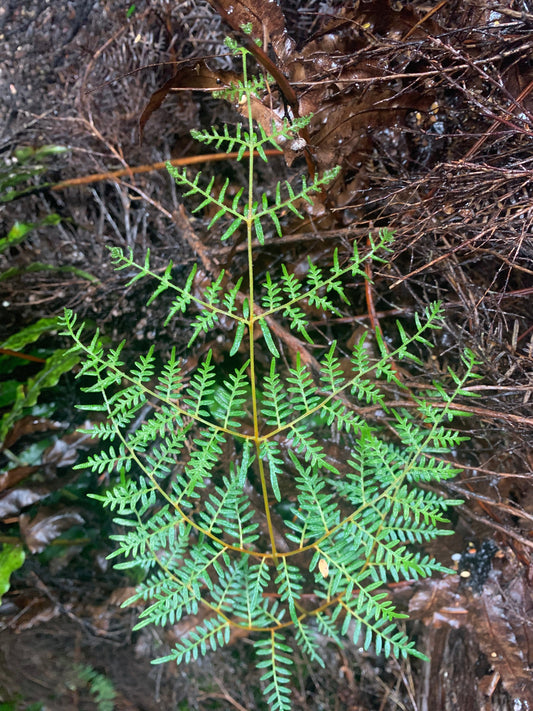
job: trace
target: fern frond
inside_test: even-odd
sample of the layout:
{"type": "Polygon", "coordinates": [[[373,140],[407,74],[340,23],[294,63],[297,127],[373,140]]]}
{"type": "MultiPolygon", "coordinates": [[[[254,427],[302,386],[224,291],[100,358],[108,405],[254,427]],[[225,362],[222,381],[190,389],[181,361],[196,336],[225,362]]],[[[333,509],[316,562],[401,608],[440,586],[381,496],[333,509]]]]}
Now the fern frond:
{"type": "MultiPolygon", "coordinates": [[[[233,475],[232,479],[223,478],[224,487],[215,486],[204,501],[204,509],[199,515],[203,530],[208,534],[212,534],[218,537],[224,534],[230,537],[236,538],[243,542],[243,529],[248,528],[247,524],[253,514],[249,507],[249,501],[242,497],[237,479],[233,475]]],[[[254,523],[250,530],[255,532],[258,525],[254,523]]]]}
{"type": "Polygon", "coordinates": [[[281,456],[280,445],[273,440],[262,440],[260,447],[260,457],[267,462],[269,476],[273,494],[278,502],[281,500],[281,494],[279,484],[279,478],[284,472],[284,462],[281,456]]]}
{"type": "Polygon", "coordinates": [[[137,412],[144,406],[147,400],[146,395],[146,391],[139,384],[132,384],[113,394],[107,398],[107,409],[117,428],[121,428],[133,421],[137,412]]]}
{"type": "Polygon", "coordinates": [[[309,270],[307,276],[307,300],[310,306],[320,309],[326,313],[331,313],[337,316],[341,315],[340,311],[336,308],[331,300],[326,295],[318,293],[321,289],[327,292],[334,290],[346,304],[348,301],[343,290],[341,280],[331,278],[325,281],[323,277],[322,270],[314,265],[308,256],[308,262],[309,270]]]}
{"type": "Polygon", "coordinates": [[[123,468],[127,472],[130,470],[133,459],[133,455],[121,444],[117,452],[112,445],[108,450],[89,455],[86,461],[76,466],[79,468],[90,468],[94,473],[101,474],[106,472],[119,471],[123,468]]]}
{"type": "MultiPolygon", "coordinates": [[[[181,457],[188,438],[189,427],[179,428],[173,418],[170,422],[176,427],[173,431],[166,433],[161,442],[147,444],[147,436],[149,442],[157,437],[157,431],[153,428],[154,419],[144,423],[137,432],[127,438],[127,446],[133,452],[141,452],[145,455],[140,457],[151,480],[168,477],[181,457]]],[[[165,422],[165,430],[167,426],[165,422]]]]}
{"type": "MultiPolygon", "coordinates": [[[[248,149],[248,144],[242,137],[242,126],[239,124],[236,125],[234,133],[230,133],[228,126],[224,123],[221,133],[217,127],[201,130],[192,129],[191,136],[200,143],[211,146],[216,150],[222,150],[228,153],[233,152],[236,145],[239,146],[239,151],[248,149]]],[[[242,156],[237,159],[242,159],[242,156]]]]}
{"type": "Polygon", "coordinates": [[[246,361],[242,366],[233,373],[228,375],[226,384],[216,387],[214,391],[214,404],[212,410],[215,419],[222,423],[224,429],[232,428],[237,429],[242,426],[242,418],[246,415],[246,411],[242,406],[247,400],[247,393],[250,387],[247,372],[249,365],[249,361],[246,361]]]}
{"type": "Polygon", "coordinates": [[[184,404],[188,407],[188,413],[193,417],[197,417],[208,418],[211,410],[214,404],[213,394],[215,389],[215,381],[216,377],[215,368],[211,362],[212,358],[212,352],[210,349],[206,358],[188,383],[187,396],[183,400],[184,404]]]}
{"type": "Polygon", "coordinates": [[[197,490],[206,486],[205,480],[209,477],[214,466],[223,452],[221,446],[224,441],[224,435],[217,428],[210,428],[205,430],[198,436],[192,440],[196,448],[191,454],[189,461],[185,467],[185,476],[186,486],[180,490],[175,492],[176,496],[176,504],[181,505],[183,499],[189,499],[196,498],[200,495],[197,490]]]}
{"type": "Polygon", "coordinates": [[[344,372],[341,366],[338,358],[335,354],[337,342],[333,341],[329,349],[322,359],[320,373],[320,377],[323,389],[327,392],[335,393],[341,390],[345,384],[345,379],[344,372]]]}
{"type": "Polygon", "coordinates": [[[273,339],[271,331],[265,318],[260,316],[259,320],[259,324],[266,344],[269,351],[274,357],[279,359],[281,357],[277,347],[273,339]]]}
{"type": "Polygon", "coordinates": [[[260,669],[266,669],[260,679],[267,684],[263,691],[270,708],[274,711],[290,711],[291,707],[289,679],[290,675],[289,668],[293,662],[289,655],[293,652],[285,642],[283,636],[279,633],[272,632],[269,638],[258,640],[255,645],[257,654],[261,659],[256,666],[260,669]]]}
{"type": "Polygon", "coordinates": [[[343,643],[343,638],[341,635],[336,621],[342,609],[340,606],[337,606],[331,615],[331,612],[326,613],[318,612],[315,616],[319,633],[335,643],[342,649],[343,643]]]}
{"type": "Polygon", "coordinates": [[[269,567],[267,560],[263,558],[260,563],[249,566],[246,582],[246,619],[249,627],[257,620],[258,609],[262,611],[261,600],[263,594],[267,589],[271,579],[269,567]]]}
{"type": "Polygon", "coordinates": [[[224,294],[223,298],[223,302],[225,309],[226,313],[233,315],[236,311],[236,301],[244,278],[240,277],[235,284],[228,292],[224,294]]]}
{"type": "Polygon", "coordinates": [[[215,602],[215,610],[227,616],[231,616],[232,621],[240,617],[243,594],[243,585],[245,585],[245,572],[243,568],[243,558],[240,561],[226,560],[224,565],[215,564],[215,568],[217,573],[217,578],[210,592],[212,597],[215,602]]]}
{"type": "Polygon", "coordinates": [[[138,622],[133,629],[138,630],[150,624],[175,624],[185,615],[197,614],[199,607],[199,602],[195,593],[184,588],[179,582],[169,581],[167,571],[159,570],[139,586],[137,594],[126,601],[123,606],[132,604],[140,600],[153,602],[140,613],[138,622]]]}
{"type": "Polygon", "coordinates": [[[288,564],[286,557],[278,563],[277,570],[277,575],[275,582],[281,601],[287,603],[291,618],[295,623],[298,616],[296,608],[299,602],[301,593],[303,586],[303,577],[298,566],[288,564]]]}
{"type": "Polygon", "coordinates": [[[319,417],[330,428],[333,424],[341,433],[343,429],[348,433],[351,432],[357,434],[364,424],[364,420],[340,400],[328,400],[323,403],[318,413],[319,417]]]}
{"type": "Polygon", "coordinates": [[[237,210],[239,200],[234,199],[231,206],[225,203],[225,194],[229,183],[229,179],[225,181],[217,197],[213,196],[213,188],[215,180],[215,176],[212,177],[206,187],[201,187],[201,171],[196,174],[192,180],[188,178],[186,169],[180,170],[167,162],[166,166],[169,173],[174,179],[178,185],[189,189],[183,195],[187,197],[199,197],[201,200],[200,204],[193,209],[194,214],[208,207],[218,210],[208,226],[211,227],[222,217],[228,217],[241,223],[245,223],[245,218],[243,214],[237,210]]]}
{"type": "Polygon", "coordinates": [[[366,651],[373,643],[377,654],[384,652],[387,656],[393,654],[397,657],[405,657],[409,654],[426,660],[425,656],[417,652],[414,647],[414,642],[410,641],[405,633],[397,630],[396,624],[390,621],[401,619],[408,616],[394,611],[390,602],[384,600],[386,593],[369,594],[367,589],[359,590],[359,595],[350,599],[343,599],[340,603],[346,615],[341,632],[344,636],[351,626],[351,637],[356,644],[360,644],[360,635],[364,627],[364,637],[362,645],[366,651]]]}
{"type": "MultiPolygon", "coordinates": [[[[112,540],[116,541],[122,556],[132,559],[127,566],[123,564],[117,564],[122,567],[130,567],[135,564],[135,560],[148,554],[151,567],[157,559],[155,553],[160,549],[164,550],[166,546],[174,543],[173,528],[175,522],[174,517],[167,506],[153,513],[149,520],[141,523],[142,515],[137,507],[133,516],[127,518],[117,517],[114,521],[126,529],[134,527],[135,530],[126,530],[126,532],[112,535],[112,540]]],[[[151,492],[152,496],[143,502],[143,508],[150,510],[156,503],[155,492],[151,492]]]]}
{"type": "Polygon", "coordinates": [[[192,289],[197,270],[197,265],[195,264],[190,272],[185,285],[182,290],[180,289],[177,297],[175,297],[170,307],[166,318],[163,325],[167,326],[177,313],[185,313],[189,304],[193,301],[192,289]]]}
{"type": "Polygon", "coordinates": [[[231,628],[252,634],[267,705],[274,711],[289,711],[293,642],[313,661],[322,663],[316,635],[323,635],[339,645],[348,633],[356,643],[388,654],[421,656],[398,624],[406,616],[397,611],[386,590],[391,582],[450,572],[422,550],[425,543],[448,533],[447,510],[460,502],[447,500],[435,486],[458,473],[448,458],[465,437],[446,426],[457,412],[455,399],[472,395],[465,386],[478,365],[472,352],[465,353],[458,373],[451,370],[438,382],[409,391],[409,379],[399,380],[396,362],[419,363],[444,315],[441,303],[431,304],[408,325],[398,321],[394,349],[380,332],[357,341],[348,360],[336,341],[325,342],[320,329],[309,328],[310,313],[343,315],[350,280],[367,280],[366,261],[384,262],[393,236],[387,228],[371,236],[342,263],[335,249],[329,266],[319,266],[309,259],[305,278],[283,264],[259,274],[254,262],[257,243],[264,245],[273,233],[282,239],[287,215],[303,219],[314,195],[336,178],[337,168],[300,184],[279,180],[271,192],[258,192],[253,184],[257,157],[267,161],[266,148],[297,140],[309,117],[255,126],[254,114],[268,89],[263,73],[249,76],[250,51],[229,40],[229,47],[242,57],[243,77],[219,94],[238,104],[248,123],[192,132],[202,144],[247,157],[249,181],[231,196],[232,182],[167,166],[174,181],[195,201],[194,214],[206,210],[205,225],[226,240],[237,231],[244,240],[248,273],[235,279],[221,270],[199,281],[195,264],[182,286],[173,284],[174,265],[170,262],[162,274],[152,270],[148,252],[143,264],[136,264],[131,254],[112,247],[111,260],[134,283],[144,277],[151,284],[148,305],[164,293],[173,298],[164,325],[179,314],[187,314],[192,334],[189,344],[223,325],[223,341],[189,372],[174,349],[161,365],[153,347],[126,368],[125,344],[105,350],[98,330],[89,337],[68,310],[62,323],[83,363],[77,376],[91,379],[83,390],[101,395],[102,403],[84,407],[109,417],[86,430],[101,439],[104,447],[80,465],[98,474],[116,472],[120,481],[96,497],[115,514],[117,529],[112,535],[119,569],[142,571],[144,578],[128,602],[145,603],[137,626],[175,624],[185,615],[199,615],[199,620],[171,653],[157,661],[190,661],[229,642],[231,628]],[[303,358],[301,337],[313,346],[313,358],[303,358]],[[382,411],[369,423],[362,417],[368,409],[382,411]],[[390,392],[406,398],[395,409],[390,392]],[[269,366],[260,358],[268,352],[272,355],[269,366]],[[293,340],[281,336],[281,322],[293,340]]]}
{"type": "Polygon", "coordinates": [[[273,359],[271,362],[269,375],[265,376],[263,382],[263,388],[261,404],[261,413],[267,425],[271,425],[278,429],[283,427],[288,423],[292,408],[288,398],[288,394],[286,388],[279,374],[276,370],[277,361],[273,359]]]}
{"type": "Polygon", "coordinates": [[[262,298],[262,306],[265,311],[273,312],[278,310],[278,309],[284,302],[281,285],[273,281],[269,272],[266,275],[266,280],[263,286],[267,292],[262,298]]]}
{"type": "Polygon", "coordinates": [[[312,467],[319,469],[324,469],[338,475],[339,473],[335,465],[330,462],[328,457],[322,446],[309,430],[305,421],[290,427],[288,431],[288,440],[293,450],[302,455],[305,461],[310,463],[312,467]]]}
{"type": "MultiPolygon", "coordinates": [[[[107,421],[108,422],[95,423],[89,428],[81,428],[78,430],[80,433],[90,435],[90,437],[103,442],[107,440],[113,440],[116,436],[116,428],[111,422],[107,421]]],[[[105,410],[105,405],[101,408],[105,410]]]]}
{"type": "Polygon", "coordinates": [[[295,640],[298,645],[306,655],[310,661],[317,663],[324,668],[325,664],[320,652],[319,640],[317,638],[316,630],[312,628],[310,624],[303,622],[301,618],[297,617],[295,621],[295,640]]]}
{"type": "MultiPolygon", "coordinates": [[[[108,507],[113,511],[118,509],[117,513],[122,516],[130,515],[135,512],[135,508],[142,495],[147,491],[142,487],[142,483],[136,482],[131,479],[126,479],[122,475],[120,483],[115,484],[112,488],[105,491],[104,494],[90,494],[91,498],[98,500],[102,503],[104,507],[108,507]]],[[[80,468],[85,465],[77,464],[80,468]]]]}
{"type": "Polygon", "coordinates": [[[296,480],[299,486],[298,502],[299,508],[299,515],[291,527],[300,533],[299,545],[302,546],[307,539],[313,539],[328,535],[330,531],[337,527],[340,521],[340,511],[332,493],[327,490],[326,481],[322,473],[312,466],[304,467],[291,451],[290,455],[293,463],[297,470],[299,475],[296,480]]]}
{"type": "Polygon", "coordinates": [[[199,538],[201,539],[189,545],[188,556],[173,571],[175,576],[180,579],[184,587],[195,590],[199,599],[202,595],[202,592],[208,589],[212,592],[214,583],[208,575],[209,570],[213,568],[218,571],[219,575],[221,570],[221,563],[227,561],[227,554],[223,545],[218,541],[199,538]]]}
{"type": "Polygon", "coordinates": [[[176,397],[182,388],[184,379],[182,367],[182,362],[176,355],[176,348],[173,346],[170,357],[166,363],[162,366],[155,389],[163,399],[168,401],[176,397]]]}
{"type": "Polygon", "coordinates": [[[299,352],[296,359],[296,366],[289,369],[290,374],[287,378],[287,382],[291,384],[287,391],[291,394],[291,402],[293,409],[297,412],[308,413],[320,402],[320,396],[318,393],[318,389],[314,382],[313,378],[307,367],[301,361],[299,352]]]}
{"type": "Polygon", "coordinates": [[[175,648],[170,654],[155,660],[153,663],[158,664],[174,661],[179,665],[182,661],[187,663],[192,660],[196,660],[199,655],[204,655],[209,651],[213,651],[229,642],[230,634],[230,624],[224,617],[216,616],[215,617],[206,619],[177,644],[175,648]]]}

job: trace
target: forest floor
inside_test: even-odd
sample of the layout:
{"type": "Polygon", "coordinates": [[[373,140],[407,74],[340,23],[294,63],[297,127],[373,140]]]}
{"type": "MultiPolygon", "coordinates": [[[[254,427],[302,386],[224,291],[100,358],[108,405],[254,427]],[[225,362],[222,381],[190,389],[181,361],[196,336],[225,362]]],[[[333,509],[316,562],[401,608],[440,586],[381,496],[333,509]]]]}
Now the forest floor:
{"type": "MultiPolygon", "coordinates": [[[[54,144],[68,149],[40,160],[42,169],[26,178],[29,192],[0,206],[0,245],[15,223],[35,225],[25,237],[0,250],[0,345],[41,318],[58,317],[66,306],[100,327],[115,345],[125,338],[131,351],[143,353],[150,344],[184,353],[188,339],[185,322],[159,332],[157,312],[147,312],[147,287],[112,269],[106,246],[130,248],[141,263],[148,248],[155,266],[162,271],[171,258],[183,277],[197,261],[205,271],[212,263],[237,271],[244,267],[238,242],[223,248],[202,233],[203,219],[180,212],[180,196],[161,163],[169,158],[187,161],[199,155],[189,130],[237,120],[235,111],[204,89],[206,81],[231,69],[222,40],[231,30],[220,18],[235,22],[259,17],[272,44],[269,56],[295,93],[303,113],[314,113],[308,132],[311,161],[318,172],[339,164],[342,171],[317,210],[301,223],[287,221],[284,240],[273,240],[257,263],[275,265],[281,256],[297,270],[310,256],[316,265],[330,265],[334,246],[341,252],[382,226],[396,231],[390,262],[374,267],[372,289],[355,293],[359,312],[330,323],[331,338],[351,339],[363,329],[381,328],[386,339],[397,317],[408,318],[435,299],[442,299],[447,319],[425,368],[437,374],[458,365],[464,347],[476,353],[481,377],[463,409],[473,416],[460,421],[470,439],[453,458],[461,474],[442,487],[451,498],[464,498],[450,535],[434,544],[428,552],[463,574],[401,586],[390,592],[411,616],[407,627],[430,662],[387,659],[349,644],[343,649],[324,644],[324,670],[296,658],[294,710],[525,711],[533,708],[533,410],[533,8],[529,0],[413,2],[280,0],[288,29],[276,25],[267,0],[217,0],[218,13],[205,0],[155,1],[130,6],[115,0],[8,0],[0,10],[0,179],[16,167],[16,149],[54,144]]],[[[97,694],[111,681],[116,709],[265,709],[258,675],[249,663],[251,643],[245,639],[187,666],[152,666],[149,661],[188,629],[186,620],[165,632],[146,629],[131,633],[138,611],[120,608],[135,583],[109,565],[111,521],[87,495],[99,482],[72,466],[91,444],[75,431],[85,416],[74,408],[81,395],[73,375],[67,374],[9,429],[0,452],[0,544],[21,538],[28,552],[0,606],[0,700],[3,709],[105,709],[97,694]]],[[[304,156],[287,151],[260,172],[265,187],[282,175],[289,180],[308,170],[304,156]]],[[[23,382],[39,373],[39,361],[23,361],[11,371],[12,353],[0,356],[0,378],[23,382]]],[[[67,345],[54,330],[25,352],[36,359],[67,345]]],[[[228,160],[202,164],[239,185],[239,172],[228,160]]]]}

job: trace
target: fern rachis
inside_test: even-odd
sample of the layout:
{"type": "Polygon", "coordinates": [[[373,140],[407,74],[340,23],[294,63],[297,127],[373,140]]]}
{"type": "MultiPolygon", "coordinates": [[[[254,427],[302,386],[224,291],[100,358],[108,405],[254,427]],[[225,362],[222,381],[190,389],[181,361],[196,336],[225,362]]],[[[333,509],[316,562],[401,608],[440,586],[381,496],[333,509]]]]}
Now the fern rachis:
{"type": "Polygon", "coordinates": [[[264,78],[248,76],[248,50],[231,45],[243,58],[243,80],[231,92],[247,105],[248,126],[194,132],[195,139],[228,151],[238,148],[240,159],[248,161],[248,185],[228,199],[228,179],[216,193],[213,179],[205,186],[199,173],[192,178],[169,165],[168,170],[185,194],[198,199],[197,213],[208,207],[215,212],[209,226],[221,225],[221,240],[227,240],[239,229],[246,233],[248,273],[232,283],[222,271],[199,294],[194,290],[195,268],[182,287],[171,282],[171,264],[162,276],[152,271],[148,254],[142,266],[116,248],[110,251],[117,268],[138,271],[132,281],[148,276],[157,283],[149,303],[168,289],[174,293],[166,324],[178,313],[191,315],[190,345],[218,327],[221,318],[235,324],[228,352],[229,372],[221,373],[209,352],[193,374],[186,373],[174,349],[158,373],[153,349],[125,370],[120,348],[103,350],[98,334],[87,344],[72,312],[65,314],[65,327],[85,361],[80,374],[95,379],[90,391],[100,393],[108,422],[93,427],[105,447],[81,465],[97,472],[120,470],[122,479],[99,498],[116,513],[120,531],[115,537],[120,568],[142,567],[146,574],[133,600],[147,601],[137,626],[172,623],[203,608],[208,614],[163,660],[187,661],[227,643],[233,626],[251,634],[268,701],[272,709],[290,709],[291,644],[298,644],[311,659],[321,664],[319,635],[325,635],[337,642],[348,632],[390,655],[420,654],[395,622],[402,617],[383,590],[388,580],[411,579],[447,571],[419,550],[422,543],[445,533],[445,509],[454,503],[417,485],[454,476],[453,468],[436,457],[460,444],[461,435],[442,426],[453,414],[449,406],[472,375],[476,363],[471,353],[464,355],[463,375],[452,374],[453,392],[440,387],[432,393],[440,402],[420,396],[417,407],[398,411],[387,404],[382,383],[402,388],[393,363],[416,360],[413,345],[428,346],[427,334],[443,319],[440,304],[430,305],[410,336],[400,324],[398,347],[371,362],[362,338],[353,349],[349,369],[334,343],[320,343],[307,318],[308,307],[335,315],[347,305],[346,277],[365,279],[364,261],[382,259],[393,236],[384,229],[363,255],[356,249],[344,265],[335,251],[329,272],[310,263],[306,278],[298,278],[287,266],[258,278],[254,270],[254,244],[264,245],[271,229],[283,236],[281,214],[287,210],[302,217],[302,206],[336,177],[333,170],[296,189],[289,182],[276,184],[272,197],[255,194],[254,161],[266,158],[265,147],[294,139],[305,122],[274,124],[270,133],[254,125],[252,102],[265,91],[264,78]],[[272,328],[277,324],[321,350],[317,370],[299,356],[288,364],[272,328]],[[381,433],[376,422],[367,423],[359,413],[359,403],[383,409],[388,417],[388,430],[381,433]],[[341,463],[330,460],[327,444],[333,427],[350,456],[341,463]],[[152,414],[134,429],[129,426],[148,403],[152,414]]]}

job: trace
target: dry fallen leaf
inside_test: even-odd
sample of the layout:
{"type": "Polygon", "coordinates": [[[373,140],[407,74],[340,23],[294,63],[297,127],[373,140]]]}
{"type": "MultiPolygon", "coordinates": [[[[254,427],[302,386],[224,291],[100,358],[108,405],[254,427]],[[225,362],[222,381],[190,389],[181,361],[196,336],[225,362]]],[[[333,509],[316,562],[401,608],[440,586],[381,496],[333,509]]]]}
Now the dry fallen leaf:
{"type": "Polygon", "coordinates": [[[39,470],[39,466],[19,466],[8,470],[0,474],[0,493],[6,489],[13,487],[39,470]]]}
{"type": "Polygon", "coordinates": [[[2,448],[9,449],[21,438],[27,435],[33,434],[37,432],[43,432],[60,429],[64,426],[62,423],[43,418],[31,416],[26,416],[14,423],[2,444],[2,448]]]}
{"type": "Polygon", "coordinates": [[[166,82],[152,94],[139,120],[139,131],[141,141],[146,123],[154,112],[159,109],[166,97],[173,91],[186,89],[207,90],[219,90],[238,80],[238,76],[233,72],[219,70],[215,71],[208,68],[204,61],[198,61],[193,64],[189,62],[181,68],[166,82]]]}
{"type": "Polygon", "coordinates": [[[48,495],[51,491],[45,486],[39,485],[35,486],[19,487],[5,492],[4,494],[0,495],[0,521],[9,517],[18,515],[22,509],[27,507],[48,495]]]}
{"type": "Polygon", "coordinates": [[[468,591],[460,593],[458,576],[448,576],[440,580],[429,580],[422,583],[409,602],[409,612],[411,619],[421,619],[426,627],[436,630],[448,627],[467,630],[471,640],[477,644],[491,666],[499,675],[504,688],[511,696],[529,704],[528,708],[533,708],[533,677],[525,650],[530,648],[533,641],[533,630],[528,620],[533,606],[533,596],[522,575],[516,575],[504,596],[496,575],[492,572],[480,595],[473,595],[468,591]],[[511,589],[515,595],[510,595],[511,589]]]}
{"type": "Polygon", "coordinates": [[[79,512],[72,509],[63,508],[57,512],[47,508],[42,508],[32,520],[28,514],[22,514],[19,519],[21,535],[25,544],[32,553],[38,553],[45,549],[47,545],[62,533],[76,525],[81,525],[86,522],[79,512]]]}

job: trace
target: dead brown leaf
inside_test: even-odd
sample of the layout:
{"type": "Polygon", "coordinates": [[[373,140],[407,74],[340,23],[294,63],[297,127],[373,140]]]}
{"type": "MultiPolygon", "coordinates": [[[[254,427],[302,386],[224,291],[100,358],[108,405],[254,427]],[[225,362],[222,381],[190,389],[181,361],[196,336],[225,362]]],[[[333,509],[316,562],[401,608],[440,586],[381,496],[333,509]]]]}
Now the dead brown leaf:
{"type": "Polygon", "coordinates": [[[61,423],[44,418],[30,416],[26,416],[17,421],[8,432],[1,448],[9,449],[22,437],[39,432],[43,432],[60,429],[63,425],[61,423]]]}
{"type": "Polygon", "coordinates": [[[89,440],[89,436],[79,432],[75,432],[70,434],[65,435],[60,439],[56,440],[53,444],[45,450],[42,456],[42,464],[54,468],[72,466],[76,461],[78,457],[78,449],[85,440],[89,440]]]}
{"type": "Polygon", "coordinates": [[[19,466],[8,470],[0,474],[0,492],[4,491],[4,490],[14,486],[30,476],[34,473],[39,470],[39,466],[19,466]]]}
{"type": "MultiPolygon", "coordinates": [[[[533,705],[533,676],[530,664],[532,660],[527,658],[527,650],[531,648],[533,637],[532,624],[528,616],[510,614],[509,603],[496,585],[489,584],[483,595],[475,599],[470,608],[469,622],[475,631],[480,647],[494,669],[500,674],[503,685],[512,698],[519,698],[529,704],[530,709],[533,705]]],[[[533,608],[533,600],[530,588],[525,586],[523,579],[521,582],[517,581],[519,594],[516,601],[524,614],[530,613],[533,608]]]]}
{"type": "Polygon", "coordinates": [[[170,92],[185,89],[208,90],[220,90],[238,79],[236,73],[219,70],[215,71],[209,69],[204,61],[198,61],[193,65],[189,63],[180,69],[166,82],[152,94],[147,105],[144,109],[139,120],[139,130],[141,142],[145,125],[151,116],[161,105],[170,92]]]}
{"type": "Polygon", "coordinates": [[[264,0],[209,0],[210,3],[228,25],[242,36],[242,25],[251,24],[252,28],[251,37],[260,41],[266,52],[270,43],[276,55],[283,62],[289,59],[294,49],[294,42],[287,32],[285,25],[285,18],[281,7],[275,2],[264,2],[264,0]]]}
{"type": "Polygon", "coordinates": [[[22,509],[27,507],[45,497],[50,493],[50,488],[40,485],[34,486],[20,487],[7,491],[0,496],[0,520],[19,515],[22,509]]]}
{"type": "Polygon", "coordinates": [[[43,551],[49,543],[59,536],[62,532],[66,531],[76,525],[81,525],[85,523],[83,516],[77,510],[64,508],[58,511],[46,508],[42,508],[32,520],[28,514],[21,514],[19,520],[21,535],[25,544],[32,553],[38,553],[43,551]]]}
{"type": "Polygon", "coordinates": [[[493,572],[489,578],[481,596],[459,591],[459,580],[457,576],[448,576],[440,580],[424,581],[408,604],[411,619],[421,619],[427,628],[438,629],[446,627],[466,628],[474,638],[493,669],[500,675],[503,686],[512,698],[518,698],[533,706],[533,677],[530,666],[531,660],[527,658],[526,650],[531,648],[533,633],[530,616],[533,605],[533,597],[523,575],[516,575],[504,595],[493,572]]]}
{"type": "Polygon", "coordinates": [[[47,597],[41,595],[34,590],[30,589],[19,595],[11,596],[9,600],[17,606],[19,610],[7,620],[6,626],[18,633],[26,629],[31,629],[36,626],[52,619],[60,614],[59,606],[54,603],[47,597]]]}

